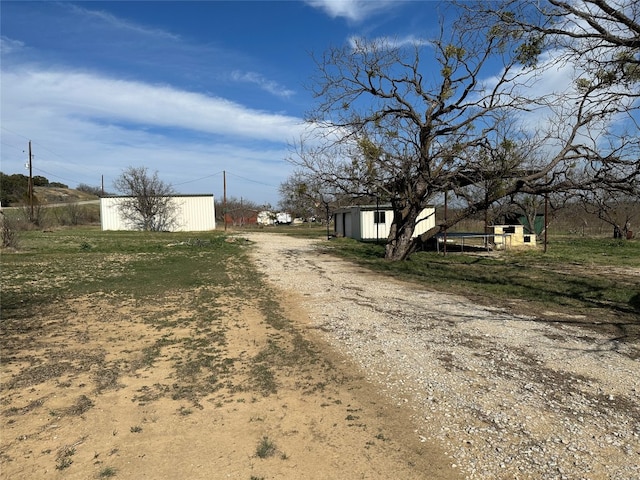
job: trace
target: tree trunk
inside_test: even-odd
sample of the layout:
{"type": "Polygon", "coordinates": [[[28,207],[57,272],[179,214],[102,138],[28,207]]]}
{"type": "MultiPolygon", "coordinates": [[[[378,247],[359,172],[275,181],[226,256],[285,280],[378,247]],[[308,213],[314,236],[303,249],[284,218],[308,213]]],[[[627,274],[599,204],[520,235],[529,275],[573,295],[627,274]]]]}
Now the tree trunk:
{"type": "Polygon", "coordinates": [[[385,249],[385,259],[392,261],[400,261],[408,259],[411,254],[415,252],[418,244],[417,238],[413,238],[416,222],[421,209],[414,206],[407,206],[404,208],[394,208],[394,217],[385,249]]]}

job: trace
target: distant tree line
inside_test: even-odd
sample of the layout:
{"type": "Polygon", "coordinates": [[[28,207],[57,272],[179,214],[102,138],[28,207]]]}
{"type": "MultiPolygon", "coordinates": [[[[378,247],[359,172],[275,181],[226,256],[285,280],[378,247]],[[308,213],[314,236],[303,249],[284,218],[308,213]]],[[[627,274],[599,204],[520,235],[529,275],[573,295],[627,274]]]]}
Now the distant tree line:
{"type": "MultiPolygon", "coordinates": [[[[0,172],[0,200],[3,206],[8,206],[20,204],[24,204],[28,199],[28,191],[29,177],[22,174],[14,174],[8,175],[0,172]]],[[[68,185],[57,182],[50,182],[46,177],[40,176],[32,176],[33,186],[59,188],[68,188],[68,185]]]]}
{"type": "Polygon", "coordinates": [[[76,190],[92,195],[100,197],[109,194],[106,192],[104,192],[102,188],[98,186],[92,186],[82,183],[76,187],[76,190]]]}

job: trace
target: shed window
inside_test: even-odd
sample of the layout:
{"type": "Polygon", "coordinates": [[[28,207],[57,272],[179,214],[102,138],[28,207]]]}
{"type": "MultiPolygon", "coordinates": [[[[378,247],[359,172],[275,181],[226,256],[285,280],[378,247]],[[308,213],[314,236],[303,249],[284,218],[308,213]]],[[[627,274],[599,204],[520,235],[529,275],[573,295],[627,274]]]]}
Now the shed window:
{"type": "Polygon", "coordinates": [[[375,211],[374,214],[374,223],[377,224],[385,224],[386,222],[385,211],[375,211]]]}

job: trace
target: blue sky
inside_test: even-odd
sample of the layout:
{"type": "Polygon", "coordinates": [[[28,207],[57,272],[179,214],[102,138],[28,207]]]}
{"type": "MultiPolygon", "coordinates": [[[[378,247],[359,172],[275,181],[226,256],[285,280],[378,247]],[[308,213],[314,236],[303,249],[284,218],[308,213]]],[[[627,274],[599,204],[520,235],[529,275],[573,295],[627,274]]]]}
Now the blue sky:
{"type": "Polygon", "coordinates": [[[81,183],[99,187],[103,177],[106,191],[113,191],[112,182],[127,166],[146,166],[181,193],[214,193],[220,200],[223,192],[223,170],[227,180],[227,195],[273,205],[278,204],[278,187],[293,169],[286,161],[289,144],[297,139],[302,128],[302,118],[314,102],[305,86],[315,70],[310,53],[320,54],[330,46],[341,46],[354,37],[412,39],[436,37],[439,3],[427,1],[325,0],[294,1],[176,2],[131,1],[125,2],[14,2],[1,1],[1,171],[26,174],[28,140],[32,140],[34,173],[74,187],[81,183]]]}

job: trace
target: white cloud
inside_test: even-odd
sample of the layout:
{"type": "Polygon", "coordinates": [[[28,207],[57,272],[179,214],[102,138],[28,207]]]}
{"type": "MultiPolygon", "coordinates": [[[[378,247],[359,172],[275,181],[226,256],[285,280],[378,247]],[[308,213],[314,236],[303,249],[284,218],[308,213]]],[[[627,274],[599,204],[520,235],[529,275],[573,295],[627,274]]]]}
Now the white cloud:
{"type": "Polygon", "coordinates": [[[45,109],[60,117],[82,117],[89,121],[109,123],[133,123],[141,126],[178,128],[213,134],[239,136],[257,140],[286,141],[299,127],[301,120],[294,117],[253,110],[226,99],[177,89],[167,85],[153,85],[136,81],[120,80],[88,73],[51,70],[24,69],[19,71],[3,72],[2,86],[4,101],[3,109],[13,106],[17,109],[40,111],[45,109]]]}
{"type": "Polygon", "coordinates": [[[253,72],[246,72],[234,71],[231,75],[233,80],[255,84],[259,86],[262,89],[275,96],[286,98],[292,97],[295,93],[294,91],[286,88],[274,81],[270,81],[260,74],[253,72]]]}
{"type": "Polygon", "coordinates": [[[74,186],[80,183],[98,185],[102,174],[108,191],[114,178],[126,167],[143,165],[158,171],[161,177],[173,184],[184,184],[177,189],[184,193],[214,193],[221,196],[222,178],[207,178],[224,170],[236,175],[229,187],[229,194],[259,202],[278,203],[277,188],[291,167],[283,160],[287,155],[287,145],[304,127],[299,118],[250,109],[232,101],[177,89],[173,87],[111,78],[89,73],[54,70],[39,70],[33,66],[2,73],[2,170],[6,173],[24,173],[27,139],[33,140],[35,159],[34,166],[36,174],[74,186]]]}
{"type": "Polygon", "coordinates": [[[389,9],[398,5],[398,0],[307,0],[306,3],[315,8],[321,9],[328,15],[333,18],[343,17],[353,21],[359,22],[372,15],[389,9]]]}
{"type": "Polygon", "coordinates": [[[348,38],[348,43],[352,50],[357,51],[372,45],[389,48],[389,49],[407,47],[431,45],[431,41],[411,35],[407,36],[399,37],[393,37],[389,36],[385,37],[379,37],[372,39],[368,39],[357,36],[352,36],[348,38]]]}
{"type": "Polygon", "coordinates": [[[11,39],[5,36],[0,36],[0,54],[5,55],[10,54],[23,49],[26,46],[23,42],[16,40],[11,39]]]}

